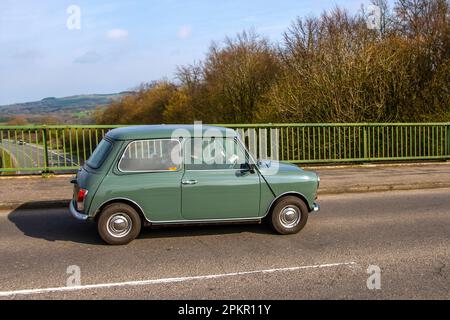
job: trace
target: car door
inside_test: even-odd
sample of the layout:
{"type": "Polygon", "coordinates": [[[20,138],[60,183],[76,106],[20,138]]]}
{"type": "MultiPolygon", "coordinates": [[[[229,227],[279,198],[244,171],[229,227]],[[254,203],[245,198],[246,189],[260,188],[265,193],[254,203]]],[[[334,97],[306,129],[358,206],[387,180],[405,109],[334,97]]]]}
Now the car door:
{"type": "Polygon", "coordinates": [[[207,220],[258,218],[260,201],[260,177],[256,171],[243,170],[246,166],[246,157],[245,150],[235,138],[218,139],[212,138],[194,138],[185,140],[184,151],[185,170],[182,180],[182,215],[185,220],[207,220]]]}
{"type": "Polygon", "coordinates": [[[147,219],[153,222],[179,221],[183,219],[181,215],[181,179],[183,174],[183,170],[181,158],[181,145],[179,141],[175,139],[151,139],[149,140],[141,140],[130,142],[126,147],[121,157],[117,167],[117,173],[110,177],[106,177],[103,185],[107,186],[105,190],[105,197],[114,198],[125,198],[134,201],[142,208],[147,219]]]}

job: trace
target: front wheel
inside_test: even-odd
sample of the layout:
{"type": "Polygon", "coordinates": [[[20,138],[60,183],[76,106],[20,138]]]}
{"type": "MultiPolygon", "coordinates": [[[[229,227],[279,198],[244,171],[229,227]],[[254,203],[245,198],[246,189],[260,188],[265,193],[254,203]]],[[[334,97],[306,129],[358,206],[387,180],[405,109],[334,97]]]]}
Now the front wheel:
{"type": "Polygon", "coordinates": [[[103,209],[97,223],[98,232],[101,238],[107,243],[113,245],[123,245],[128,243],[135,239],[139,235],[141,228],[141,219],[136,210],[126,204],[118,203],[109,205],[103,209]]]}
{"type": "Polygon", "coordinates": [[[299,232],[306,224],[308,217],[308,210],[306,204],[302,200],[297,197],[293,196],[287,196],[278,200],[271,213],[271,224],[274,230],[280,234],[294,234],[299,232]]]}

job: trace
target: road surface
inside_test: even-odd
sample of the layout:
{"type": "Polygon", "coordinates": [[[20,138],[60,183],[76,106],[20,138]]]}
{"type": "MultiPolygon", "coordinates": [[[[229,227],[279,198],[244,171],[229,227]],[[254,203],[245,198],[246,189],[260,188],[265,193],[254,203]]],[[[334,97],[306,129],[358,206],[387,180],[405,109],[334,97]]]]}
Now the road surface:
{"type": "MultiPolygon", "coordinates": [[[[2,148],[11,155],[14,163],[16,167],[30,168],[39,167],[44,167],[45,152],[43,147],[36,144],[28,143],[21,145],[17,143],[13,142],[13,140],[3,139],[0,143],[0,155],[2,148]]],[[[48,154],[50,166],[58,166],[62,167],[67,166],[77,166],[76,161],[74,160],[68,155],[65,156],[53,150],[49,150],[48,154]]]]}
{"type": "MultiPolygon", "coordinates": [[[[321,211],[316,215],[311,214],[305,229],[298,234],[289,236],[276,235],[263,225],[188,227],[164,229],[145,229],[140,237],[128,245],[118,247],[103,245],[96,232],[95,226],[74,220],[65,209],[0,211],[0,299],[32,299],[55,298],[94,299],[106,298],[169,299],[225,298],[240,299],[332,299],[337,298],[390,299],[394,298],[411,299],[450,299],[450,189],[338,195],[320,197],[321,211]],[[77,275],[79,266],[81,286],[67,290],[68,277],[77,275]],[[377,277],[376,266],[380,267],[381,275],[377,277]]],[[[73,277],[68,283],[76,284],[73,277]]]]}

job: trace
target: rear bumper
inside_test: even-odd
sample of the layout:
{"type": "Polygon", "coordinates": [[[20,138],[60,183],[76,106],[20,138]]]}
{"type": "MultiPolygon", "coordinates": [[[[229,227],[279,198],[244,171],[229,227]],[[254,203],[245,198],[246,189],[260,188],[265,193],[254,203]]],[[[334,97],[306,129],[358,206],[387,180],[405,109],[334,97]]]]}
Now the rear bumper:
{"type": "Polygon", "coordinates": [[[88,219],[88,215],[81,213],[76,210],[74,200],[72,200],[71,202],[70,200],[70,205],[69,207],[71,215],[75,218],[83,221],[88,219]]]}
{"type": "Polygon", "coordinates": [[[312,212],[316,212],[320,211],[320,205],[316,203],[314,203],[313,206],[312,212]]]}

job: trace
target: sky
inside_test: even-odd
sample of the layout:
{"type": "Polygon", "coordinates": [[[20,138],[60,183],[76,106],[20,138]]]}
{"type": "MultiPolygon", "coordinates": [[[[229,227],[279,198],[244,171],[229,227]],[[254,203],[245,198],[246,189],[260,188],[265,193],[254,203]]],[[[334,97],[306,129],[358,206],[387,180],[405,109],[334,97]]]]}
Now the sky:
{"type": "Polygon", "coordinates": [[[233,36],[242,31],[251,29],[273,41],[280,40],[283,33],[296,17],[316,16],[337,6],[344,7],[355,13],[364,5],[369,5],[369,0],[219,0],[40,0],[0,0],[0,105],[38,100],[48,97],[61,97],[79,94],[112,93],[134,89],[141,83],[164,78],[172,80],[177,66],[202,60],[213,40],[218,43],[227,36],[233,36]]]}

